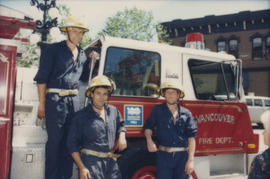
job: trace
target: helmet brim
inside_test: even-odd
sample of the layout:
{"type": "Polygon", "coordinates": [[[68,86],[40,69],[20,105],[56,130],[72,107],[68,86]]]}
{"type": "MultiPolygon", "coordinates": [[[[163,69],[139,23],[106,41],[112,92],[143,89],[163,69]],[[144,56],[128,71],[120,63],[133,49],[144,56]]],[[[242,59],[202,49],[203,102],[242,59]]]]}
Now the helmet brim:
{"type": "Polygon", "coordinates": [[[85,91],[85,96],[89,98],[91,97],[91,92],[92,94],[94,90],[98,87],[107,88],[110,95],[111,94],[112,94],[114,90],[112,87],[108,86],[94,86],[90,88],[87,88],[86,93],[85,91]]]}
{"type": "Polygon", "coordinates": [[[89,29],[81,27],[73,26],[63,26],[58,28],[61,30],[59,31],[63,32],[67,32],[67,28],[76,28],[81,29],[85,32],[88,32],[89,30],[89,29]]]}
{"type": "Polygon", "coordinates": [[[164,89],[160,89],[160,95],[163,97],[165,97],[165,95],[164,91],[168,89],[174,89],[178,91],[179,91],[179,98],[184,98],[185,94],[182,90],[175,88],[162,88],[164,89]]]}

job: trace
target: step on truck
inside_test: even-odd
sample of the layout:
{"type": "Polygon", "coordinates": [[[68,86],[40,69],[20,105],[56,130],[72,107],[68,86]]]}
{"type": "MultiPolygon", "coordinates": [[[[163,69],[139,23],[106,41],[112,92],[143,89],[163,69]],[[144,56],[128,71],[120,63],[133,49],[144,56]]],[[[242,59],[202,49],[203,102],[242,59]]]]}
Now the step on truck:
{"type": "MultiPolygon", "coordinates": [[[[251,162],[252,156],[258,152],[258,135],[253,133],[252,127],[244,95],[241,79],[241,61],[233,56],[228,54],[162,44],[102,36],[88,45],[84,50],[87,54],[94,50],[100,53],[100,59],[95,63],[90,64],[90,77],[103,74],[114,80],[116,84],[116,89],[109,99],[109,103],[117,107],[121,113],[126,125],[128,146],[118,161],[122,175],[124,179],[142,179],[155,178],[155,154],[147,151],[146,142],[142,128],[154,105],[164,102],[164,98],[159,95],[158,90],[161,83],[167,80],[174,80],[180,83],[185,96],[179,103],[189,109],[197,120],[198,132],[196,139],[195,168],[191,178],[207,179],[227,175],[246,175],[251,162]]],[[[9,42],[15,40],[5,39],[0,39],[0,53],[1,57],[0,64],[0,83],[1,87],[0,108],[0,130],[1,136],[0,149],[0,178],[8,179],[36,178],[40,179],[44,178],[45,143],[47,139],[46,127],[37,117],[38,98],[36,84],[32,81],[37,69],[16,68],[16,51],[17,45],[9,42]]],[[[84,106],[84,98],[87,82],[80,82],[80,90],[81,105],[84,106]]],[[[78,177],[75,165],[73,179],[78,177]]]]}

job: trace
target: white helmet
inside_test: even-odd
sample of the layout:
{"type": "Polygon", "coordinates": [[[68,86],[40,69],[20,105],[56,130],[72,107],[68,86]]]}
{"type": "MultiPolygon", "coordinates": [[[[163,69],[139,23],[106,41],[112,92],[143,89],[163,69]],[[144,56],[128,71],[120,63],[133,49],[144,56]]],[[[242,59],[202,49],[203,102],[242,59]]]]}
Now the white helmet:
{"type": "Polygon", "coordinates": [[[103,75],[99,75],[97,76],[92,79],[90,84],[89,85],[87,90],[86,91],[86,97],[90,97],[91,92],[93,92],[96,87],[104,87],[108,88],[110,95],[113,92],[116,87],[115,83],[109,78],[103,75]]]}
{"type": "Polygon", "coordinates": [[[176,89],[179,93],[179,98],[183,98],[184,96],[184,92],[180,89],[180,85],[176,83],[171,81],[166,81],[168,82],[163,82],[161,85],[160,91],[160,95],[164,97],[165,94],[164,93],[166,89],[176,89]]]}
{"type": "Polygon", "coordinates": [[[68,17],[64,26],[59,27],[60,31],[65,32],[67,32],[67,28],[71,27],[83,29],[82,30],[85,32],[89,31],[89,29],[87,29],[85,24],[76,19],[75,17],[71,16],[69,17],[68,17]]]}

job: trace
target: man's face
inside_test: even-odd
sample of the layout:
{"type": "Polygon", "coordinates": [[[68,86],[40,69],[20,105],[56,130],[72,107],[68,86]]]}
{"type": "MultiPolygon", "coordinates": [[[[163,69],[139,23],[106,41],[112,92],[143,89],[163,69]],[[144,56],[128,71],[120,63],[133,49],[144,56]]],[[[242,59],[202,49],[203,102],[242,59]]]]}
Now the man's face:
{"type": "Polygon", "coordinates": [[[178,102],[179,94],[177,90],[175,89],[169,89],[165,90],[165,91],[164,95],[167,102],[167,103],[172,105],[177,103],[178,102]]]}
{"type": "Polygon", "coordinates": [[[105,104],[108,100],[109,93],[107,88],[96,88],[92,94],[91,92],[92,102],[93,104],[96,108],[101,109],[103,108],[105,104]]]}
{"type": "Polygon", "coordinates": [[[69,27],[68,30],[69,37],[71,41],[75,44],[79,44],[81,41],[83,37],[85,31],[84,30],[79,28],[69,27]]]}

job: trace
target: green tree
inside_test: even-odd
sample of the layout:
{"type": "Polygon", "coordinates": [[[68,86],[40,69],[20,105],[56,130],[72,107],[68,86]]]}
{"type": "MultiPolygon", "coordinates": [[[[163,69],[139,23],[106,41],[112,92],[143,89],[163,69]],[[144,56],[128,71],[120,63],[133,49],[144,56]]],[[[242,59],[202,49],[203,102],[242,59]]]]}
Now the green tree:
{"type": "Polygon", "coordinates": [[[89,45],[89,44],[92,40],[89,34],[90,33],[85,33],[82,40],[80,44],[80,47],[83,48],[88,45],[89,45]]]}
{"type": "Polygon", "coordinates": [[[106,22],[105,27],[100,33],[99,31],[99,35],[107,35],[115,37],[127,38],[144,41],[154,41],[155,37],[159,37],[157,38],[160,39],[160,42],[168,43],[168,36],[166,31],[162,26],[162,25],[157,22],[154,21],[154,19],[153,15],[151,11],[147,12],[149,11],[140,10],[135,7],[131,9],[127,9],[127,8],[123,11],[119,11],[112,17],[107,18],[106,22]]]}
{"type": "MultiPolygon", "coordinates": [[[[35,44],[27,43],[29,44],[22,44],[21,47],[21,56],[17,56],[17,61],[16,65],[22,67],[29,67],[38,66],[39,57],[40,55],[40,51],[39,47],[35,44]]],[[[30,38],[29,36],[28,39],[30,38]]]]}

